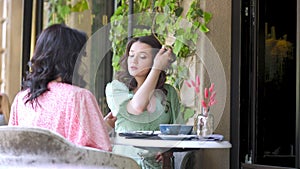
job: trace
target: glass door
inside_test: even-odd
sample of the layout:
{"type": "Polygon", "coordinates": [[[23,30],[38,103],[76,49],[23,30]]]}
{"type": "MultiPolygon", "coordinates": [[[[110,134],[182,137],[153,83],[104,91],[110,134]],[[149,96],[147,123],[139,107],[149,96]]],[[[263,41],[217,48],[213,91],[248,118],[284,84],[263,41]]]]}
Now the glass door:
{"type": "Polygon", "coordinates": [[[259,2],[258,14],[259,32],[264,39],[259,38],[257,56],[257,70],[256,77],[258,82],[256,87],[257,91],[257,98],[256,102],[257,106],[255,110],[256,114],[256,118],[254,122],[257,124],[256,135],[257,146],[256,147],[256,163],[261,164],[288,167],[295,167],[295,154],[296,98],[296,12],[296,0],[290,1],[287,3],[283,3],[276,1],[266,0],[263,2],[259,2]]]}
{"type": "Polygon", "coordinates": [[[241,72],[240,113],[241,117],[240,142],[241,146],[240,151],[240,161],[246,165],[243,166],[252,165],[291,167],[296,168],[296,147],[300,145],[296,140],[296,73],[297,19],[297,0],[284,2],[268,0],[262,1],[254,0],[242,1],[241,46],[241,72]]]}

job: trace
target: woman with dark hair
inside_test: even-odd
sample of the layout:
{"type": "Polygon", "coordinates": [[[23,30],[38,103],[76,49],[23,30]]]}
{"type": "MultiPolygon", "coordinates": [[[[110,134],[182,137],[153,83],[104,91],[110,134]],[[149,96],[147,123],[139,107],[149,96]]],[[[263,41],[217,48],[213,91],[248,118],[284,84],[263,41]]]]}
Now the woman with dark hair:
{"type": "MultiPolygon", "coordinates": [[[[174,60],[171,48],[164,48],[154,36],[150,35],[151,36],[145,36],[132,38],[128,43],[126,48],[125,55],[120,59],[121,70],[115,74],[117,79],[106,85],[106,92],[107,102],[111,112],[104,118],[111,123],[115,120],[115,124],[113,126],[116,132],[143,131],[152,131],[159,130],[159,124],[168,123],[183,123],[183,119],[180,113],[180,106],[177,91],[170,85],[166,83],[166,71],[174,60]]],[[[157,156],[155,152],[149,152],[145,153],[145,150],[134,148],[127,149],[126,147],[114,145],[113,152],[129,156],[139,162],[143,168],[152,168],[161,167],[161,165],[155,161],[162,161],[161,156],[157,156]]]]}
{"type": "Polygon", "coordinates": [[[10,126],[18,126],[39,127],[48,129],[56,132],[75,144],[85,146],[101,149],[107,151],[111,151],[111,145],[106,128],[106,124],[96,100],[93,94],[89,91],[74,84],[73,79],[80,79],[79,83],[83,86],[82,79],[76,71],[76,66],[81,57],[84,52],[80,52],[85,49],[85,44],[87,40],[87,36],[84,32],[59,24],[55,24],[45,29],[40,35],[36,43],[34,54],[30,62],[30,71],[27,76],[22,85],[22,90],[16,96],[11,107],[11,113],[9,123],[10,126]]]}

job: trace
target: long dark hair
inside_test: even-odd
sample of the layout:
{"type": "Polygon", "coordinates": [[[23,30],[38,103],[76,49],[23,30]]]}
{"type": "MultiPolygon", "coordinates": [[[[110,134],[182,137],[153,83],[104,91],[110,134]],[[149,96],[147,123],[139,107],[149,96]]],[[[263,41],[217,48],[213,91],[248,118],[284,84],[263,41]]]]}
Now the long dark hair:
{"type": "MultiPolygon", "coordinates": [[[[133,43],[138,42],[139,42],[147,44],[153,48],[152,53],[153,51],[153,59],[160,49],[161,49],[162,45],[153,35],[148,35],[150,36],[146,36],[136,37],[132,38],[127,44],[125,53],[120,60],[119,63],[121,67],[121,70],[116,73],[116,79],[124,83],[129,89],[130,90],[134,90],[137,86],[137,82],[134,77],[129,74],[127,62],[129,54],[130,49],[133,43]]],[[[167,76],[165,71],[161,71],[156,87],[156,89],[160,89],[166,94],[168,93],[164,87],[164,85],[166,80],[166,76],[167,76]]]]}
{"type": "Polygon", "coordinates": [[[87,35],[83,32],[66,26],[62,24],[54,24],[42,31],[37,40],[35,49],[34,54],[32,58],[29,63],[30,70],[27,74],[26,78],[22,84],[22,90],[30,89],[27,95],[27,99],[25,103],[29,102],[32,104],[36,101],[38,104],[37,98],[45,92],[49,90],[47,87],[48,83],[60,77],[61,77],[63,83],[72,84],[72,79],[74,74],[74,70],[77,59],[80,57],[81,51],[85,46],[87,39],[87,35]]]}

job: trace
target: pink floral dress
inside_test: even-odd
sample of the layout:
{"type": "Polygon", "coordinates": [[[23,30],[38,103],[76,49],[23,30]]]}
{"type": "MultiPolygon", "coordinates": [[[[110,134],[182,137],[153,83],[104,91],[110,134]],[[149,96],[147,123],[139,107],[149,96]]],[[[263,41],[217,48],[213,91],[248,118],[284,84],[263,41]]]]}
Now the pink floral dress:
{"type": "Polygon", "coordinates": [[[11,106],[11,113],[9,123],[8,125],[13,126],[38,127],[45,128],[56,132],[75,144],[78,145],[91,147],[107,151],[111,151],[112,147],[106,127],[106,124],[103,118],[101,111],[93,94],[88,90],[64,83],[54,82],[49,82],[48,87],[49,91],[38,97],[38,105],[34,107],[28,102],[25,106],[26,95],[28,91],[22,91],[17,94],[11,106]]]}

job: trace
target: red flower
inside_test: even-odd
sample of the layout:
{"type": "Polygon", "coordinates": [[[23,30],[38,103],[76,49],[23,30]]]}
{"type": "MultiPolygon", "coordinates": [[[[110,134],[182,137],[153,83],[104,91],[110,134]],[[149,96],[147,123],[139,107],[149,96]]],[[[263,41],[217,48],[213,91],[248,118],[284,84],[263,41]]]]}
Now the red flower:
{"type": "Polygon", "coordinates": [[[206,109],[207,107],[207,105],[205,101],[203,100],[201,101],[202,107],[206,109]]]}
{"type": "Polygon", "coordinates": [[[191,84],[187,81],[185,81],[185,83],[189,88],[192,87],[191,84]]]}
{"type": "MultiPolygon", "coordinates": [[[[216,97],[216,91],[214,91],[215,87],[215,84],[213,83],[212,82],[209,88],[204,88],[204,99],[200,101],[202,107],[207,113],[209,110],[209,108],[215,104],[216,104],[215,95],[216,97]]],[[[200,78],[197,74],[196,79],[196,80],[185,81],[185,84],[190,88],[192,88],[193,87],[196,93],[198,98],[200,98],[201,97],[197,94],[200,94],[200,78]]]]}
{"type": "Polygon", "coordinates": [[[214,85],[215,87],[214,83],[212,83],[209,89],[210,92],[212,93],[214,89],[214,85]]]}
{"type": "Polygon", "coordinates": [[[196,77],[196,84],[198,88],[200,85],[200,78],[197,74],[196,77]]]}
{"type": "Polygon", "coordinates": [[[205,98],[208,98],[209,92],[207,88],[205,88],[205,98]]]}

